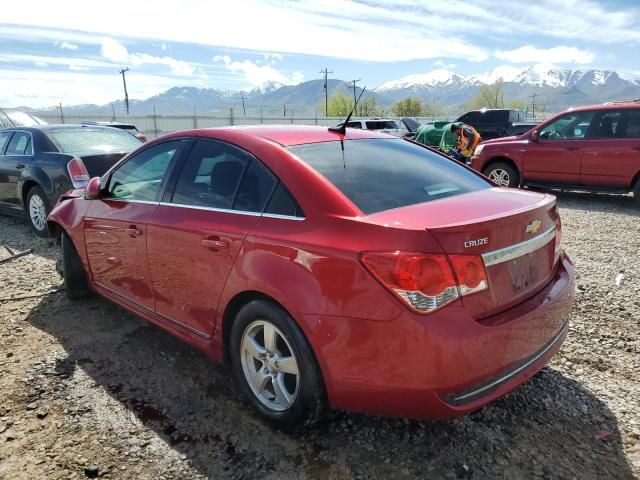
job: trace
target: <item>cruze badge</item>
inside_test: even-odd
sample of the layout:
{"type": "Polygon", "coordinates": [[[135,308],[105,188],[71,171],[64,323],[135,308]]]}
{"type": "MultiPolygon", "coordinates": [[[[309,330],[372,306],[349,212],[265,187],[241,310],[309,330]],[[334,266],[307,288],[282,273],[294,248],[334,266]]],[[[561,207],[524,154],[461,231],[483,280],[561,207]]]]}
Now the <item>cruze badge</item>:
{"type": "Polygon", "coordinates": [[[464,242],[464,247],[467,248],[475,247],[483,245],[487,245],[489,240],[488,237],[483,237],[485,238],[481,238],[473,240],[469,240],[464,242]]]}
{"type": "Polygon", "coordinates": [[[525,229],[525,233],[533,234],[539,231],[542,222],[539,220],[534,220],[527,225],[525,229]]]}

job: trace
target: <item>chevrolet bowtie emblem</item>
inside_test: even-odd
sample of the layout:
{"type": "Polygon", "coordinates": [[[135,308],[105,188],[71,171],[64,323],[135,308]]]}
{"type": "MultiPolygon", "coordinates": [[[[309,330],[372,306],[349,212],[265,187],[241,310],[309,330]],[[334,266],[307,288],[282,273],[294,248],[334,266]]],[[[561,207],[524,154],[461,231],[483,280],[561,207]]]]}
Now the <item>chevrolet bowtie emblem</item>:
{"type": "Polygon", "coordinates": [[[534,234],[539,231],[542,222],[539,220],[534,220],[527,225],[525,229],[525,233],[532,234],[534,234]]]}

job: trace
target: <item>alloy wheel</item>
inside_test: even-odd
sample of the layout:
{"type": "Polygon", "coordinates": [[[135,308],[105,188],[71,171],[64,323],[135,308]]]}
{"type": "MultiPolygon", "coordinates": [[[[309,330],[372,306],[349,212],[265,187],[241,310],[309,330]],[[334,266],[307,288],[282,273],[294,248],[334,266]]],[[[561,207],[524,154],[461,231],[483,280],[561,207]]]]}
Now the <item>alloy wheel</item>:
{"type": "Polygon", "coordinates": [[[491,171],[488,178],[490,179],[499,185],[504,187],[508,187],[510,183],[510,177],[508,172],[502,169],[497,168],[491,171]]]}
{"type": "Polygon", "coordinates": [[[255,396],[267,407],[275,411],[285,411],[293,405],[297,397],[300,383],[300,372],[295,354],[293,350],[283,333],[273,324],[264,320],[257,320],[250,324],[243,333],[240,348],[241,364],[246,381],[255,396]]]}
{"type": "Polygon", "coordinates": [[[29,213],[31,221],[37,230],[43,230],[45,226],[46,218],[47,216],[46,209],[43,199],[38,195],[36,194],[31,196],[29,203],[29,213]]]}

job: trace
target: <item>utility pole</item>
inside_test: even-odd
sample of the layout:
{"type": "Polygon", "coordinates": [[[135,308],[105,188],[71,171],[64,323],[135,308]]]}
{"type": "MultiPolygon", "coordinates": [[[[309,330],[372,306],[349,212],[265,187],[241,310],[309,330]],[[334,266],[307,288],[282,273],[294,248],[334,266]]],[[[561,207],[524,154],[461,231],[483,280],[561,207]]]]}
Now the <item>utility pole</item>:
{"type": "Polygon", "coordinates": [[[324,80],[325,102],[325,117],[328,117],[328,75],[329,73],[333,73],[333,71],[328,71],[328,70],[325,66],[325,69],[319,72],[324,74],[324,80]]]}
{"type": "MultiPolygon", "coordinates": [[[[354,105],[354,109],[357,103],[356,94],[356,83],[362,80],[360,79],[355,79],[348,82],[348,83],[353,85],[353,89],[354,105]]],[[[356,110],[356,114],[357,116],[357,112],[356,110]]]]}
{"type": "Polygon", "coordinates": [[[530,95],[530,97],[532,100],[532,116],[535,120],[535,105],[536,107],[535,99],[538,95],[534,93],[535,94],[530,95]]]}
{"type": "Polygon", "coordinates": [[[286,105],[287,104],[283,105],[283,117],[286,117],[286,105]]]}
{"type": "Polygon", "coordinates": [[[243,116],[247,117],[246,116],[245,103],[245,98],[246,98],[244,94],[241,95],[241,96],[243,111],[243,116]]]}
{"type": "Polygon", "coordinates": [[[61,123],[63,124],[65,123],[62,104],[63,103],[59,102],[59,106],[58,107],[60,110],[61,119],[61,123]]]}
{"type": "Polygon", "coordinates": [[[116,119],[116,115],[115,108],[113,103],[111,103],[112,111],[112,121],[116,122],[115,121],[116,119]]]}
{"type": "Polygon", "coordinates": [[[127,116],[129,113],[129,102],[127,88],[126,83],[125,72],[129,71],[129,67],[124,69],[120,70],[120,72],[122,75],[123,83],[124,87],[125,99],[126,110],[127,116]]]}

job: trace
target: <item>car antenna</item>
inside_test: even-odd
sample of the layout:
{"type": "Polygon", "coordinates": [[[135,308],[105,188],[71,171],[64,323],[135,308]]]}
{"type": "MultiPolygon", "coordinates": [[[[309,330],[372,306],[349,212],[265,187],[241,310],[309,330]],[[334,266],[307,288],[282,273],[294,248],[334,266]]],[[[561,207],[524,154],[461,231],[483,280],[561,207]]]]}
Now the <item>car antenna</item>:
{"type": "Polygon", "coordinates": [[[366,89],[366,87],[364,87],[361,92],[354,104],[354,106],[348,115],[346,119],[341,125],[342,126],[334,127],[330,127],[327,129],[331,132],[338,133],[342,135],[346,135],[346,129],[347,123],[350,119],[352,115],[355,110],[360,99],[366,89]]]}

